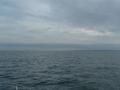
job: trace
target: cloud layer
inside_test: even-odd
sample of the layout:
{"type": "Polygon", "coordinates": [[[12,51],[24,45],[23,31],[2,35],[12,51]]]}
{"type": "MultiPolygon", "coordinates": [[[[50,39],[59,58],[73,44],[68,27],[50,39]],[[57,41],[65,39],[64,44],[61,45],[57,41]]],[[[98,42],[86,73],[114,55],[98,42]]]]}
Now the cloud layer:
{"type": "Polygon", "coordinates": [[[78,44],[108,44],[119,44],[120,42],[120,30],[119,32],[120,26],[120,1],[118,0],[0,0],[0,43],[57,43],[78,44]]]}

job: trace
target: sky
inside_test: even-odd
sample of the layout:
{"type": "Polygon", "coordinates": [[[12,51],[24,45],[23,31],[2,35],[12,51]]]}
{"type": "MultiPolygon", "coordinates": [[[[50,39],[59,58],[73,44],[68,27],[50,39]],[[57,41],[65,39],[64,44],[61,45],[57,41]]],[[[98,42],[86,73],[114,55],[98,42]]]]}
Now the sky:
{"type": "Polygon", "coordinates": [[[0,0],[0,44],[8,43],[11,44],[17,43],[24,44],[37,44],[46,43],[59,44],[57,43],[64,44],[99,44],[97,45],[106,44],[116,45],[120,44],[120,0],[0,0]]]}

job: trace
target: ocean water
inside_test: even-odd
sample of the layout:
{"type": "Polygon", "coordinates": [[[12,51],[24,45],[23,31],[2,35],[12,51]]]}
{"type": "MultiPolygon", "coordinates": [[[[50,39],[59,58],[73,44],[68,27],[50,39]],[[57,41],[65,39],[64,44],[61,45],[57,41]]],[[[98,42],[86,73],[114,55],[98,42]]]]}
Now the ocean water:
{"type": "Polygon", "coordinates": [[[0,90],[15,90],[16,86],[18,87],[18,90],[120,90],[120,51],[85,51],[81,50],[83,51],[0,51],[0,90]]]}

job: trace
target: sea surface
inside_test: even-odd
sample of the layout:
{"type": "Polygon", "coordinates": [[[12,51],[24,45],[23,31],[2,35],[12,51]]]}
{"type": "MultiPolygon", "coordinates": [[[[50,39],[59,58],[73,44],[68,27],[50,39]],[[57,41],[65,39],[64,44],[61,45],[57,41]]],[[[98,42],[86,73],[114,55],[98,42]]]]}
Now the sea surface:
{"type": "Polygon", "coordinates": [[[73,50],[69,51],[65,50],[67,51],[0,51],[0,90],[15,90],[16,86],[19,90],[120,90],[120,51],[92,51],[83,51],[85,50],[77,51],[73,50]]]}

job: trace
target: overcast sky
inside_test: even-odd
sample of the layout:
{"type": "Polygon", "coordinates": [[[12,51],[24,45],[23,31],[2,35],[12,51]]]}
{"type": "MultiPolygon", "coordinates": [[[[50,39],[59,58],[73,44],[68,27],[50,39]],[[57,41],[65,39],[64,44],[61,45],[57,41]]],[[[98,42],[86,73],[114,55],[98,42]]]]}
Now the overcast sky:
{"type": "Polygon", "coordinates": [[[30,43],[34,44],[45,43],[54,43],[75,44],[120,44],[120,0],[0,0],[0,44],[5,43],[30,43]]]}

